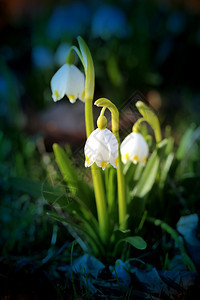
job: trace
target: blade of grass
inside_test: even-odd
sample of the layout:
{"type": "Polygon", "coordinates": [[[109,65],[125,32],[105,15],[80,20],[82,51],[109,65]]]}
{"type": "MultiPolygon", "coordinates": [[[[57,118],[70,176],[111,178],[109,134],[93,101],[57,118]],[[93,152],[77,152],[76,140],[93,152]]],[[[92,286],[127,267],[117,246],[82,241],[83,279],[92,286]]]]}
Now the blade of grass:
{"type": "Polygon", "coordinates": [[[183,261],[187,266],[190,271],[196,271],[196,268],[192,260],[191,259],[188,255],[186,251],[183,243],[179,238],[179,236],[177,232],[171,227],[166,223],[159,219],[155,219],[155,218],[148,217],[147,220],[148,221],[152,223],[156,226],[159,226],[169,234],[171,235],[171,236],[175,241],[179,247],[183,261]]]}
{"type": "Polygon", "coordinates": [[[84,267],[84,271],[86,282],[86,287],[87,299],[91,299],[90,291],[89,288],[87,274],[85,269],[84,267]]]}
{"type": "Polygon", "coordinates": [[[71,279],[73,288],[75,299],[77,299],[77,293],[74,280],[72,262],[73,254],[74,247],[76,243],[76,241],[74,241],[73,240],[71,249],[70,262],[71,277],[71,279]]]}

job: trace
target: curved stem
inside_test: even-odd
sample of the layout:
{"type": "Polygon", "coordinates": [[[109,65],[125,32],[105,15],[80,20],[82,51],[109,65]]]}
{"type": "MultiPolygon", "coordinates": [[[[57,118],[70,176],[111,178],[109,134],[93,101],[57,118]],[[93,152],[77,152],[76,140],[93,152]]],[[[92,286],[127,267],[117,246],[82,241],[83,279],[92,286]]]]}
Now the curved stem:
{"type": "Polygon", "coordinates": [[[68,64],[73,64],[74,62],[75,57],[73,51],[76,53],[84,67],[84,64],[82,56],[79,50],[76,46],[71,46],[66,57],[65,62],[68,64]]]}
{"type": "Polygon", "coordinates": [[[143,118],[141,118],[137,120],[134,124],[132,128],[132,132],[139,132],[139,128],[141,123],[147,121],[143,118]]]}
{"type": "Polygon", "coordinates": [[[159,143],[162,139],[160,124],[158,118],[154,112],[152,111],[150,107],[149,107],[141,101],[137,101],[136,106],[139,111],[144,118],[150,125],[153,128],[155,136],[156,142],[159,143]]]}

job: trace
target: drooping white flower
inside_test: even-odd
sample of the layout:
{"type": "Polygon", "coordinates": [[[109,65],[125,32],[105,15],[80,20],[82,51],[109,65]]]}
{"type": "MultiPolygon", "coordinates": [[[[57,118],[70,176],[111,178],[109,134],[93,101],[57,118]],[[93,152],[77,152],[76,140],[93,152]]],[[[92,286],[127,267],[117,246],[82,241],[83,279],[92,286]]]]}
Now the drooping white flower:
{"type": "Polygon", "coordinates": [[[118,168],[118,142],[116,138],[112,132],[106,128],[102,130],[98,128],[91,133],[86,142],[84,150],[85,154],[85,167],[90,167],[94,162],[100,167],[101,167],[104,171],[106,166],[110,163],[114,168],[118,168]]]}
{"type": "Polygon", "coordinates": [[[62,99],[66,94],[69,99],[70,102],[73,103],[78,99],[79,99],[84,102],[85,78],[84,74],[74,65],[64,64],[54,75],[51,81],[52,97],[55,102],[61,99],[62,99]]]}
{"type": "Polygon", "coordinates": [[[149,151],[148,145],[145,140],[143,136],[140,133],[136,132],[132,132],[124,139],[121,145],[120,152],[121,150],[121,155],[123,163],[125,163],[129,160],[133,162],[135,164],[139,162],[140,162],[143,164],[145,164],[149,151]]]}

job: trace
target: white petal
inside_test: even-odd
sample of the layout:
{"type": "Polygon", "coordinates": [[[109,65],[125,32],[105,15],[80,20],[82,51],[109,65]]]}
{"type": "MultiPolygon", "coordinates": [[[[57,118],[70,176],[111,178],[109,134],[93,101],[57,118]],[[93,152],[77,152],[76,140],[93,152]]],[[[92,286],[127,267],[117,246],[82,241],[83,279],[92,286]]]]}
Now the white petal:
{"type": "Polygon", "coordinates": [[[66,90],[67,78],[68,78],[69,70],[69,65],[65,64],[54,74],[54,75],[51,80],[51,83],[52,97],[54,101],[57,101],[63,98],[65,94],[66,90]]]}
{"type": "Polygon", "coordinates": [[[136,138],[138,146],[137,153],[136,155],[138,155],[140,163],[141,162],[142,162],[144,158],[148,156],[148,146],[143,136],[139,133],[137,133],[137,137],[136,138]]]}
{"type": "Polygon", "coordinates": [[[120,148],[121,153],[122,157],[122,161],[125,163],[127,160],[131,160],[131,159],[133,155],[134,150],[135,152],[134,140],[134,136],[131,135],[133,134],[129,134],[123,141],[120,148]]]}
{"type": "Polygon", "coordinates": [[[66,94],[72,104],[73,103],[77,100],[75,99],[81,99],[79,100],[84,101],[85,80],[85,76],[84,75],[77,67],[73,65],[69,65],[69,76],[67,77],[66,94]]]}
{"type": "Polygon", "coordinates": [[[89,160],[89,163],[87,163],[87,166],[91,166],[96,160],[97,157],[99,153],[99,149],[100,131],[99,129],[95,129],[90,135],[87,140],[84,149],[86,159],[88,156],[89,160]]]}
{"type": "Polygon", "coordinates": [[[92,157],[86,156],[85,165],[85,167],[89,167],[95,162],[94,157],[92,157]]]}
{"type": "Polygon", "coordinates": [[[95,139],[98,144],[98,149],[95,163],[96,161],[97,166],[102,167],[103,171],[105,168],[105,167],[109,162],[109,151],[108,144],[106,142],[104,132],[105,130],[96,129],[96,132],[95,139]],[[106,165],[104,167],[104,165],[106,161],[106,165]]]}
{"type": "Polygon", "coordinates": [[[143,136],[139,133],[132,132],[132,133],[127,136],[124,140],[121,145],[120,152],[121,150],[122,159],[123,163],[126,163],[128,159],[129,160],[133,161],[135,163],[139,162],[137,161],[143,162],[143,159],[147,157],[148,155],[148,146],[143,136]]]}
{"type": "Polygon", "coordinates": [[[118,142],[116,138],[112,132],[110,130],[106,129],[104,130],[103,131],[104,137],[108,147],[109,151],[109,161],[112,166],[116,168],[118,168],[118,164],[117,160],[118,156],[118,142]]]}
{"type": "Polygon", "coordinates": [[[110,161],[111,150],[110,142],[112,145],[113,141],[111,143],[112,138],[108,138],[108,135],[113,134],[108,130],[101,130],[97,128],[97,129],[92,132],[88,138],[86,142],[84,150],[86,158],[85,166],[89,166],[93,164],[94,162],[100,167],[104,170],[107,165],[110,161]]]}
{"type": "Polygon", "coordinates": [[[97,154],[98,145],[95,140],[93,136],[94,136],[94,130],[93,132],[88,138],[85,145],[84,150],[85,155],[86,159],[86,163],[85,165],[89,167],[90,166],[95,162],[97,154]],[[87,162],[87,158],[89,159],[88,164],[87,162]]]}

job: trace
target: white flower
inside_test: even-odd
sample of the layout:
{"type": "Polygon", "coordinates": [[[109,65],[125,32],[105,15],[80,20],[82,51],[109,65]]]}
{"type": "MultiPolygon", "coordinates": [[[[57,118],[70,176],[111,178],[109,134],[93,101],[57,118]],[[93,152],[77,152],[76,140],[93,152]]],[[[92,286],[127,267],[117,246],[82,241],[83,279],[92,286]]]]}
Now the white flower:
{"type": "Polygon", "coordinates": [[[52,97],[55,102],[61,99],[66,95],[71,103],[75,102],[77,98],[81,100],[82,101],[84,101],[85,79],[85,77],[83,73],[74,65],[64,64],[55,74],[51,80],[52,97]]]}
{"type": "Polygon", "coordinates": [[[114,168],[118,168],[118,142],[116,138],[112,132],[106,128],[102,130],[98,128],[92,132],[88,138],[86,142],[84,150],[86,159],[85,162],[85,167],[90,167],[94,162],[100,167],[101,167],[104,171],[106,166],[110,163],[114,168]]]}
{"type": "Polygon", "coordinates": [[[145,164],[149,151],[148,145],[145,140],[143,136],[139,133],[135,132],[132,132],[125,138],[121,145],[121,147],[120,149],[123,163],[125,163],[129,160],[133,162],[135,164],[139,162],[140,162],[143,164],[145,164]]]}

